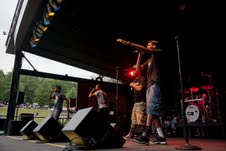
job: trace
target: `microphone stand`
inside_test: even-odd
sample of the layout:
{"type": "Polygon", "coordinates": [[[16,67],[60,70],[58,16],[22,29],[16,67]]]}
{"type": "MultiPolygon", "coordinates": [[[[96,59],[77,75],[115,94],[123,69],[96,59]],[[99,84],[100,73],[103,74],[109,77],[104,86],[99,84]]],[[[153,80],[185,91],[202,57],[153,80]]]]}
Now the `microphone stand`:
{"type": "Polygon", "coordinates": [[[119,125],[119,119],[118,106],[118,75],[119,67],[114,68],[116,69],[116,114],[115,112],[116,116],[116,124],[119,125]]]}
{"type": "Polygon", "coordinates": [[[183,85],[181,71],[180,57],[179,48],[178,36],[179,35],[175,36],[175,38],[177,46],[177,51],[178,63],[179,73],[180,81],[181,97],[181,110],[182,116],[184,123],[184,127],[185,133],[184,131],[185,139],[186,143],[183,145],[176,146],[176,149],[185,150],[201,150],[201,148],[196,146],[190,145],[188,138],[188,129],[187,120],[184,108],[184,101],[185,97],[184,99],[183,85]]]}

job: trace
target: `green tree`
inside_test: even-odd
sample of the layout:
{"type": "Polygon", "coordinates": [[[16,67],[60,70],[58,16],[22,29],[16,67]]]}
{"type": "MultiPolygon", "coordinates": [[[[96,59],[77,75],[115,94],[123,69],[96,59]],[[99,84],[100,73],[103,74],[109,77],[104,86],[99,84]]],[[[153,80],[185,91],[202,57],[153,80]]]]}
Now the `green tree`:
{"type": "Polygon", "coordinates": [[[11,84],[12,72],[6,73],[8,74],[4,74],[2,70],[0,70],[0,100],[4,101],[8,101],[9,100],[10,88],[11,84]]]}

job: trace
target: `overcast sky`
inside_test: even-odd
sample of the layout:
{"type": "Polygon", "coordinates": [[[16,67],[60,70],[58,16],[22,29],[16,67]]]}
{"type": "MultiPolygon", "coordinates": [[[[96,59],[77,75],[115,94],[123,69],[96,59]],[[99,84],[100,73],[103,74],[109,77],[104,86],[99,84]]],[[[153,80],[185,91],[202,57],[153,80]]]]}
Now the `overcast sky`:
{"type": "MultiPolygon", "coordinates": [[[[6,52],[6,48],[5,44],[7,36],[2,34],[4,32],[8,33],[11,25],[12,20],[18,0],[1,0],[0,11],[0,68],[4,73],[11,72],[13,69],[14,59],[15,55],[7,54],[6,52]]],[[[69,76],[85,78],[90,79],[93,77],[94,73],[80,69],[54,61],[40,57],[27,53],[25,53],[26,58],[30,61],[35,68],[39,71],[58,74],[63,75],[67,74],[69,76]]],[[[23,60],[22,68],[25,69],[31,69],[32,71],[32,68],[26,60],[23,60]]]]}

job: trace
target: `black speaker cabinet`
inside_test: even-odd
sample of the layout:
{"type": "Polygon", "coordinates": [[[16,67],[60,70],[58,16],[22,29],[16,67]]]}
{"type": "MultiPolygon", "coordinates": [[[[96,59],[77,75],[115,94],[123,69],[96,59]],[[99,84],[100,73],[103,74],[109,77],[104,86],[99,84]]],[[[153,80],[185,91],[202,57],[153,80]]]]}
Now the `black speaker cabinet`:
{"type": "Polygon", "coordinates": [[[19,116],[19,120],[24,122],[26,125],[29,121],[34,120],[34,114],[30,113],[21,113],[19,116]]]}
{"type": "Polygon", "coordinates": [[[12,136],[21,136],[20,129],[21,131],[22,127],[24,127],[24,125],[25,125],[23,121],[17,121],[11,120],[8,122],[7,135],[12,136]]]}
{"type": "Polygon", "coordinates": [[[81,109],[76,112],[72,118],[62,130],[62,131],[71,141],[72,142],[79,146],[89,146],[92,148],[121,148],[125,142],[125,139],[116,131],[112,125],[102,118],[99,114],[93,107],[88,107],[90,108],[81,109]]]}
{"type": "Polygon", "coordinates": [[[59,122],[50,116],[48,117],[47,117],[40,123],[38,125],[33,131],[33,132],[40,140],[45,141],[51,140],[57,138],[60,134],[63,127],[59,122]]]}
{"type": "Polygon", "coordinates": [[[31,120],[28,122],[27,123],[20,131],[20,132],[22,135],[27,137],[27,139],[39,139],[33,132],[33,131],[38,125],[35,121],[31,120]]]}
{"type": "Polygon", "coordinates": [[[24,101],[24,97],[25,93],[20,91],[17,93],[17,103],[18,105],[23,103],[24,101]]]}
{"type": "Polygon", "coordinates": [[[6,119],[4,118],[0,118],[0,131],[4,131],[5,129],[5,125],[6,119]]]}

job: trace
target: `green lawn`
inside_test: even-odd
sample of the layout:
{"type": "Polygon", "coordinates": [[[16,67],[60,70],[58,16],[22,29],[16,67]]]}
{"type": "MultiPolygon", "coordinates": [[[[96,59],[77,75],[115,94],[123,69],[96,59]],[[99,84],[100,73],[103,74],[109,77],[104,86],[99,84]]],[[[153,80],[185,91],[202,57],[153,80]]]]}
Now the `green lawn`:
{"type": "MultiPolygon", "coordinates": [[[[38,116],[35,116],[34,120],[36,123],[40,123],[45,117],[50,116],[52,111],[51,110],[35,109],[31,108],[33,109],[27,109],[19,108],[18,111],[18,116],[22,113],[34,113],[34,114],[38,113],[38,116]]],[[[6,116],[7,114],[7,107],[0,107],[0,116],[6,116]]],[[[16,116],[16,113],[17,109],[16,109],[15,114],[16,116]]],[[[19,120],[19,118],[16,119],[19,120]]]]}

